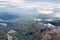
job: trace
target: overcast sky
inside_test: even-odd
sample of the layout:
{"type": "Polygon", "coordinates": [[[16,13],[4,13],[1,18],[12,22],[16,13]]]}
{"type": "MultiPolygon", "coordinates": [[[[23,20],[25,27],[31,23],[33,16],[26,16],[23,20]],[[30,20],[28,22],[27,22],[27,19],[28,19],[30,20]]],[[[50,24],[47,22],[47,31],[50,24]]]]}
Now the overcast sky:
{"type": "MultiPolygon", "coordinates": [[[[55,17],[56,17],[60,18],[60,0],[0,0],[0,8],[8,9],[6,8],[10,9],[12,9],[17,12],[19,12],[22,10],[22,13],[26,12],[27,13],[32,13],[33,15],[33,11],[35,13],[36,11],[36,13],[45,15],[50,14],[54,16],[55,17]],[[37,11],[32,10],[35,9],[37,11]],[[19,9],[19,10],[18,11],[18,9],[19,9]]],[[[9,10],[11,11],[13,10],[9,10]]],[[[20,13],[18,13],[18,14],[19,14],[20,13]]]]}

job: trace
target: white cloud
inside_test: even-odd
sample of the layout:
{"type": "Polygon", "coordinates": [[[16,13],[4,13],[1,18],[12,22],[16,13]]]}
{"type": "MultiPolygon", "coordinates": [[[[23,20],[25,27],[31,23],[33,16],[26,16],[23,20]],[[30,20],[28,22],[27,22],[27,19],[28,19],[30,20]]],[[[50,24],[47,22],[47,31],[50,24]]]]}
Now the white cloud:
{"type": "Polygon", "coordinates": [[[17,3],[18,2],[18,4],[14,4],[14,3],[11,4],[16,5],[17,8],[26,8],[26,9],[37,9],[37,11],[38,13],[42,13],[42,14],[50,14],[54,12],[55,8],[60,8],[60,4],[57,4],[57,3],[50,3],[50,2],[30,2],[28,3],[28,1],[25,1],[25,0],[18,2],[19,0],[18,1],[16,0],[15,3],[17,3]],[[16,1],[17,1],[17,2],[16,1]]]}
{"type": "Polygon", "coordinates": [[[4,7],[2,6],[6,7],[11,6],[18,7],[20,7],[16,5],[23,3],[24,3],[25,0],[0,0],[0,6],[4,7]],[[8,5],[9,6],[7,6],[7,5],[8,5]]]}
{"type": "Polygon", "coordinates": [[[54,8],[39,8],[41,9],[37,8],[37,12],[41,14],[52,14],[54,12],[53,9],[54,8]]]}
{"type": "Polygon", "coordinates": [[[37,18],[35,19],[33,20],[35,21],[42,21],[42,19],[37,18]]]}
{"type": "Polygon", "coordinates": [[[60,12],[58,12],[54,14],[54,17],[60,18],[60,12]]]}
{"type": "Polygon", "coordinates": [[[9,2],[18,3],[19,2],[23,2],[25,0],[9,0],[9,2]]]}
{"type": "Polygon", "coordinates": [[[45,14],[49,14],[53,13],[53,11],[43,10],[38,10],[37,9],[38,13],[42,14],[40,13],[45,14]]]}
{"type": "Polygon", "coordinates": [[[25,1],[21,2],[22,3],[16,5],[19,7],[21,7],[21,6],[25,8],[31,9],[32,8],[59,8],[60,4],[56,4],[48,2],[35,2],[29,3],[31,2],[27,3],[28,1],[23,2],[25,1]]]}
{"type": "MultiPolygon", "coordinates": [[[[12,8],[13,5],[13,8],[17,8],[30,9],[36,9],[38,13],[46,14],[50,14],[54,12],[55,8],[60,8],[60,4],[48,2],[34,2],[23,0],[2,0],[3,1],[7,1],[7,4],[6,3],[2,3],[0,2],[1,4],[5,4],[6,5],[0,7],[7,7],[7,5],[9,6],[10,4],[12,8]]],[[[1,0],[0,0],[0,1],[1,1],[1,0]]]]}
{"type": "MultiPolygon", "coordinates": [[[[2,0],[2,1],[6,1],[9,2],[7,3],[8,4],[8,3],[12,5],[14,5],[17,6],[17,8],[28,8],[28,9],[31,9],[31,8],[51,8],[51,7],[54,7],[54,8],[60,8],[59,6],[60,6],[60,4],[56,4],[56,3],[50,3],[50,2],[31,2],[31,1],[26,1],[26,0],[2,0]]],[[[1,0],[0,0],[1,1],[1,0]]],[[[1,3],[1,2],[0,3],[1,3]]]]}
{"type": "Polygon", "coordinates": [[[44,19],[44,21],[53,21],[53,19],[44,19]]]}
{"type": "Polygon", "coordinates": [[[7,25],[6,23],[0,23],[0,25],[4,26],[8,26],[7,25]]]}

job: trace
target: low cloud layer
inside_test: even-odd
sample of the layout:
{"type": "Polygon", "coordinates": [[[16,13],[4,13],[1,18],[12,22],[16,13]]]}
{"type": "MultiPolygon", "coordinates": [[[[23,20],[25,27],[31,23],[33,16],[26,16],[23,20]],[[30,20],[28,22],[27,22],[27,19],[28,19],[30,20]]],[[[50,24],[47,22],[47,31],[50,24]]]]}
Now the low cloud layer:
{"type": "MultiPolygon", "coordinates": [[[[50,14],[55,16],[54,17],[60,18],[60,13],[59,15],[60,12],[56,11],[58,12],[55,11],[59,9],[60,11],[60,3],[56,3],[56,1],[51,2],[52,0],[49,2],[42,0],[44,1],[39,0],[41,1],[37,0],[39,1],[34,0],[36,1],[28,0],[1,0],[0,5],[1,5],[0,8],[14,8],[15,10],[15,11],[19,12],[18,9],[26,10],[26,9],[30,11],[32,10],[30,9],[35,9],[37,12],[37,14],[44,14],[42,15],[46,14],[50,14]],[[2,6],[2,4],[3,4],[3,5],[2,6]],[[17,10],[16,11],[16,9],[17,9],[17,10]]],[[[27,11],[25,12],[27,13],[29,12],[27,11]]],[[[60,0],[56,0],[58,1],[60,0]]],[[[26,11],[22,11],[24,12],[26,11]]],[[[32,11],[31,13],[33,13],[32,11]]],[[[18,14],[19,14],[19,13],[18,12],[18,14]]]]}

